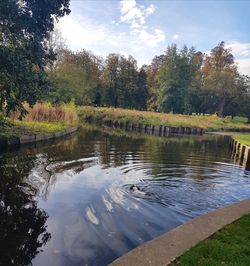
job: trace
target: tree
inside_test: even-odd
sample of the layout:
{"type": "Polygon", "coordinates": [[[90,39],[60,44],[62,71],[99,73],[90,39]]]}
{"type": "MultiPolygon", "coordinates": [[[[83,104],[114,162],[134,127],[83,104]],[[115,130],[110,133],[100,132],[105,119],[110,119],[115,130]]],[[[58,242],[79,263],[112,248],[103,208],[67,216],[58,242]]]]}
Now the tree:
{"type": "Polygon", "coordinates": [[[12,111],[19,110],[23,116],[26,112],[22,104],[26,100],[31,106],[37,101],[43,92],[47,90],[49,85],[47,84],[45,69],[48,62],[55,59],[55,55],[48,45],[49,34],[53,31],[55,20],[69,13],[69,0],[6,0],[0,2],[0,111],[4,112],[8,114],[12,111]]]}
{"type": "Polygon", "coordinates": [[[234,97],[236,97],[239,91],[238,81],[240,77],[237,67],[234,62],[234,58],[232,54],[230,49],[225,49],[225,43],[221,41],[216,47],[212,49],[210,54],[206,57],[203,69],[204,79],[204,85],[206,89],[213,93],[216,100],[216,106],[217,104],[216,110],[222,118],[225,114],[225,107],[227,103],[231,101],[234,97]]]}
{"type": "Polygon", "coordinates": [[[79,105],[89,105],[95,102],[99,92],[100,95],[100,81],[102,64],[102,60],[98,57],[94,56],[92,53],[85,50],[78,52],[73,52],[67,49],[57,49],[57,60],[54,64],[52,68],[48,71],[49,79],[53,86],[52,90],[46,95],[46,99],[54,103],[74,101],[79,105]]]}
{"type": "Polygon", "coordinates": [[[152,111],[156,111],[158,107],[157,104],[157,77],[159,73],[161,67],[164,61],[164,55],[159,55],[161,56],[155,56],[152,61],[150,65],[144,67],[147,75],[147,82],[148,92],[147,105],[147,109],[152,111]]]}
{"type": "Polygon", "coordinates": [[[164,57],[164,61],[161,67],[157,76],[158,96],[158,102],[159,110],[165,112],[182,113],[191,111],[191,107],[189,105],[188,92],[190,88],[192,80],[194,76],[196,71],[194,62],[195,54],[195,50],[193,47],[189,49],[185,46],[179,52],[176,45],[172,45],[168,47],[164,57]]]}
{"type": "Polygon", "coordinates": [[[118,104],[119,90],[118,84],[119,80],[119,61],[120,59],[118,54],[109,54],[106,59],[102,78],[103,80],[104,90],[103,95],[104,101],[106,105],[111,106],[117,107],[118,104]]]}
{"type": "Polygon", "coordinates": [[[137,108],[138,92],[138,78],[137,63],[135,59],[131,56],[127,58],[121,55],[117,54],[111,54],[106,58],[104,67],[103,78],[104,94],[103,98],[106,105],[117,107],[119,106],[125,108],[137,108]]]}
{"type": "Polygon", "coordinates": [[[147,70],[145,65],[140,68],[137,79],[137,89],[135,97],[136,102],[135,107],[136,108],[143,110],[146,110],[147,108],[148,91],[147,78],[147,74],[146,72],[147,70]]]}
{"type": "Polygon", "coordinates": [[[240,94],[238,95],[237,102],[237,106],[238,108],[236,114],[238,114],[247,117],[248,121],[249,124],[250,122],[250,77],[246,76],[247,75],[242,75],[240,79],[238,80],[240,89],[240,94]]]}

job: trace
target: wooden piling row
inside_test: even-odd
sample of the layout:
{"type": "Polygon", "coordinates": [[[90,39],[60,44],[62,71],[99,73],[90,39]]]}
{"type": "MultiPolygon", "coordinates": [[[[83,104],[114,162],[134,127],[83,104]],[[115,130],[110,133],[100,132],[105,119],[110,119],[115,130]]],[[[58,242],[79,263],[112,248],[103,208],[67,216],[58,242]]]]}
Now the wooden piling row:
{"type": "Polygon", "coordinates": [[[235,140],[232,140],[230,144],[232,151],[232,158],[234,161],[235,162],[243,166],[246,170],[250,170],[250,147],[247,146],[235,140]]]}
{"type": "Polygon", "coordinates": [[[174,127],[158,125],[146,125],[129,122],[130,121],[124,122],[107,120],[103,122],[104,125],[110,127],[123,129],[129,131],[134,131],[141,132],[153,135],[159,136],[180,135],[184,135],[182,134],[189,135],[201,135],[203,134],[203,130],[202,128],[194,127],[174,127]]]}

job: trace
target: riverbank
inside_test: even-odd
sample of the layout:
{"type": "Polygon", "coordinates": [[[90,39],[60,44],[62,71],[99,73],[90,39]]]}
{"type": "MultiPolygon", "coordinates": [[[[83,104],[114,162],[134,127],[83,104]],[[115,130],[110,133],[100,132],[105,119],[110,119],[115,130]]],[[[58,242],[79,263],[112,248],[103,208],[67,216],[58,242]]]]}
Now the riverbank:
{"type": "Polygon", "coordinates": [[[20,116],[20,112],[15,112],[11,113],[9,117],[4,117],[0,115],[0,145],[1,149],[16,145],[28,143],[34,143],[39,141],[52,140],[59,137],[65,136],[74,132],[77,130],[78,123],[78,119],[75,106],[73,103],[58,105],[54,106],[49,103],[45,102],[40,102],[31,107],[26,103],[24,103],[24,107],[27,112],[22,121],[18,119],[20,116]]]}
{"type": "Polygon", "coordinates": [[[203,241],[180,257],[170,265],[174,266],[181,265],[189,266],[198,265],[203,266],[224,265],[249,265],[250,261],[250,248],[249,244],[250,234],[250,215],[246,215],[241,218],[235,222],[226,226],[221,230],[216,233],[211,237],[203,241]]]}
{"type": "Polygon", "coordinates": [[[250,124],[247,123],[247,119],[238,117],[231,119],[232,117],[220,118],[216,115],[207,115],[203,116],[195,115],[183,115],[159,113],[144,111],[130,110],[118,108],[117,109],[113,108],[93,107],[79,107],[78,112],[79,120],[82,122],[86,122],[96,124],[104,124],[110,121],[121,123],[127,123],[145,125],[162,126],[180,128],[180,127],[187,128],[202,128],[205,132],[218,131],[237,131],[250,132],[250,124]]]}
{"type": "MultiPolygon", "coordinates": [[[[202,264],[198,263],[200,260],[192,260],[192,263],[183,263],[177,258],[183,259],[180,256],[186,253],[188,257],[184,257],[183,261],[188,261],[188,258],[192,257],[190,254],[196,251],[191,249],[201,241],[206,240],[224,227],[228,225],[230,230],[230,224],[231,224],[243,216],[250,213],[250,199],[247,199],[234,204],[230,205],[193,219],[163,235],[145,243],[117,259],[109,265],[114,266],[118,266],[135,265],[139,266],[164,265],[233,265],[247,265],[250,263],[244,264],[226,264],[212,264],[209,260],[202,264]]],[[[244,244],[250,238],[246,231],[243,237],[244,229],[250,232],[249,227],[249,223],[245,224],[246,220],[243,217],[244,228],[241,223],[238,231],[240,236],[234,235],[234,242],[231,247],[234,251],[228,253],[226,258],[236,261],[246,261],[246,259],[250,260],[249,254],[250,250],[249,246],[244,244]],[[240,241],[241,239],[245,241],[241,245],[240,241]],[[245,257],[248,252],[248,258],[245,257]],[[240,258],[241,254],[242,251],[242,258],[240,258]]],[[[202,254],[200,258],[201,261],[205,261],[208,255],[205,251],[210,249],[210,251],[214,248],[206,245],[206,250],[200,250],[199,245],[197,245],[199,252],[197,257],[202,254]]],[[[230,248],[230,238],[233,242],[233,236],[225,234],[228,241],[228,248],[230,248]]],[[[249,215],[247,221],[249,221],[250,217],[249,215]]],[[[222,232],[227,234],[227,231],[222,232]]],[[[224,250],[224,256],[226,251],[224,250]]]]}
{"type": "Polygon", "coordinates": [[[241,135],[236,135],[232,136],[231,146],[232,152],[232,157],[235,162],[243,166],[246,170],[250,170],[250,135],[246,135],[240,134],[241,135]]]}
{"type": "Polygon", "coordinates": [[[77,124],[66,124],[58,122],[26,121],[10,120],[8,119],[5,123],[0,126],[0,148],[5,149],[12,146],[16,146],[29,143],[34,143],[39,141],[43,141],[50,140],[65,136],[71,134],[77,130],[77,124]]]}

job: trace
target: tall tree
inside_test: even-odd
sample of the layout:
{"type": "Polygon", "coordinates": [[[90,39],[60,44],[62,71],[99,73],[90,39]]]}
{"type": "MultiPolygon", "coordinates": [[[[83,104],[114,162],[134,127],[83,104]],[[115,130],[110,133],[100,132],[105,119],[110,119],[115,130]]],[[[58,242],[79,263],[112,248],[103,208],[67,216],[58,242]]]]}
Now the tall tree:
{"type": "Polygon", "coordinates": [[[47,99],[55,103],[64,102],[75,101],[76,104],[81,105],[89,105],[95,102],[98,92],[99,94],[102,61],[100,58],[85,50],[78,52],[73,52],[67,49],[58,49],[57,52],[57,60],[53,67],[48,72],[49,78],[53,85],[53,89],[48,93],[47,99]]]}
{"type": "Polygon", "coordinates": [[[158,95],[158,105],[160,111],[167,112],[182,113],[186,111],[188,112],[191,110],[188,106],[188,92],[193,78],[195,74],[194,63],[195,49],[193,48],[188,49],[185,45],[181,51],[178,50],[176,45],[172,45],[167,48],[167,50],[164,58],[164,62],[161,67],[159,73],[157,77],[158,95]]]}
{"type": "Polygon", "coordinates": [[[138,92],[138,78],[137,63],[135,59],[131,56],[127,58],[121,55],[117,54],[110,54],[106,59],[104,68],[103,77],[103,83],[105,88],[104,99],[105,104],[116,107],[120,106],[124,108],[137,108],[138,92]]]}
{"type": "Polygon", "coordinates": [[[145,68],[146,71],[147,77],[148,97],[147,100],[147,109],[152,111],[156,111],[158,109],[157,102],[157,77],[159,73],[161,67],[164,61],[164,55],[159,55],[161,56],[155,56],[152,61],[151,64],[143,68],[145,68]]]}
{"type": "Polygon", "coordinates": [[[237,67],[234,62],[234,58],[232,54],[230,49],[225,48],[225,43],[221,41],[216,47],[212,49],[210,54],[206,57],[203,69],[204,79],[204,86],[211,92],[212,92],[216,100],[216,106],[217,104],[216,110],[220,116],[224,116],[225,107],[227,102],[228,102],[238,94],[239,90],[238,81],[240,77],[237,67]]]}
{"type": "Polygon", "coordinates": [[[137,89],[135,97],[136,102],[135,107],[136,108],[143,110],[147,110],[148,89],[147,80],[147,72],[146,65],[145,65],[140,68],[137,79],[137,89]]]}
{"type": "Polygon", "coordinates": [[[120,56],[117,54],[109,54],[106,59],[105,61],[105,65],[102,78],[103,78],[103,82],[105,89],[103,95],[104,101],[106,105],[111,106],[117,107],[118,106],[119,92],[119,72],[120,56]]]}
{"type": "Polygon", "coordinates": [[[55,59],[53,51],[49,49],[48,42],[49,34],[54,28],[54,22],[59,18],[70,13],[69,0],[6,0],[0,2],[0,111],[8,113],[14,110],[19,110],[23,115],[25,111],[22,104],[25,101],[32,105],[48,87],[46,80],[45,68],[48,62],[55,59]]]}

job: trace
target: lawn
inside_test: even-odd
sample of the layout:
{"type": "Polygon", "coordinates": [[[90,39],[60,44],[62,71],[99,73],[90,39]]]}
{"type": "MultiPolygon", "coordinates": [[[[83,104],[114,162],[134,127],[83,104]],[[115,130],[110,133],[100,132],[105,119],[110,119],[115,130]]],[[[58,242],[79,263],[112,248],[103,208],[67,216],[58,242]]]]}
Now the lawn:
{"type": "Polygon", "coordinates": [[[230,117],[220,118],[216,115],[180,115],[168,113],[169,114],[142,111],[132,110],[117,108],[107,108],[85,107],[78,107],[78,115],[81,122],[90,121],[96,123],[106,120],[113,120],[125,122],[128,121],[134,123],[148,124],[155,125],[173,126],[194,127],[200,127],[208,131],[219,131],[223,130],[238,131],[250,131],[250,124],[247,123],[247,118],[237,117],[233,119],[230,117]]]}
{"type": "Polygon", "coordinates": [[[238,141],[242,144],[246,145],[250,147],[250,135],[246,135],[240,134],[242,135],[234,135],[233,138],[234,139],[238,141]]]}
{"type": "Polygon", "coordinates": [[[221,230],[216,233],[208,239],[203,241],[180,257],[170,265],[173,266],[181,265],[186,266],[192,266],[196,265],[203,266],[215,266],[219,265],[236,266],[245,266],[250,265],[250,215],[246,215],[237,221],[231,224],[226,226],[221,230]]]}

